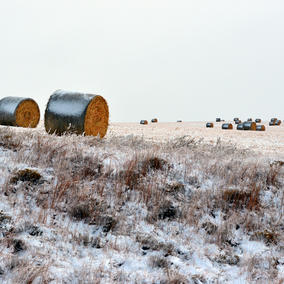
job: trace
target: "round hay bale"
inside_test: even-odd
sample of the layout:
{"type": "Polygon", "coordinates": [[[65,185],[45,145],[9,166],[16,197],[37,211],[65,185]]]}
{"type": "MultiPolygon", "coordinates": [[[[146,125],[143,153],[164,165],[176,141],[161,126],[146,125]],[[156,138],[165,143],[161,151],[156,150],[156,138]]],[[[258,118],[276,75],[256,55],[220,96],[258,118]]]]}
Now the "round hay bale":
{"type": "Polygon", "coordinates": [[[278,119],[276,118],[271,118],[271,122],[276,121],[278,119]]]}
{"type": "Polygon", "coordinates": [[[221,118],[216,118],[216,122],[220,122],[221,120],[221,118]]]}
{"type": "Polygon", "coordinates": [[[270,121],[269,124],[269,126],[275,126],[275,121],[270,121]]]}
{"type": "Polygon", "coordinates": [[[206,127],[209,128],[213,128],[214,126],[214,124],[209,122],[207,124],[206,122],[206,127]]]}
{"type": "Polygon", "coordinates": [[[247,121],[252,121],[252,118],[248,118],[247,121]]]}
{"type": "Polygon", "coordinates": [[[74,133],[80,135],[82,134],[95,136],[100,135],[101,138],[106,135],[109,122],[109,110],[107,102],[102,96],[75,92],[70,92],[62,90],[56,90],[50,97],[45,112],[45,128],[48,133],[56,133],[57,135],[61,135],[65,133],[74,133]]]}
{"type": "Polygon", "coordinates": [[[158,122],[157,118],[154,118],[150,121],[153,123],[157,123],[158,122]]]}
{"type": "Polygon", "coordinates": [[[275,125],[281,125],[281,120],[276,120],[275,123],[275,125]]]}
{"type": "Polygon", "coordinates": [[[146,120],[142,120],[141,119],[140,124],[144,124],[144,125],[148,124],[148,121],[146,120]]]}
{"type": "Polygon", "coordinates": [[[257,123],[261,123],[261,119],[260,118],[256,118],[255,121],[257,123]]]}
{"type": "Polygon", "coordinates": [[[237,120],[236,122],[235,120],[235,124],[237,124],[241,123],[241,120],[237,120]]]}
{"type": "Polygon", "coordinates": [[[177,122],[182,122],[182,120],[178,120],[177,122]]]}
{"type": "Polygon", "coordinates": [[[257,125],[257,126],[256,130],[259,131],[265,131],[265,126],[263,125],[257,125]]]}
{"type": "Polygon", "coordinates": [[[0,100],[0,124],[9,126],[28,127],[34,128],[38,125],[40,118],[40,112],[39,108],[37,104],[34,100],[30,98],[18,97],[9,96],[4,98],[0,100]]]}
{"type": "Polygon", "coordinates": [[[233,121],[238,121],[240,119],[238,118],[234,118],[233,121]]]}
{"type": "Polygon", "coordinates": [[[226,123],[222,124],[222,129],[233,129],[233,125],[230,123],[226,123]]]}
{"type": "Polygon", "coordinates": [[[243,123],[239,123],[237,126],[237,130],[243,130],[243,123]]]}
{"type": "Polygon", "coordinates": [[[256,129],[256,123],[251,121],[245,121],[243,124],[243,129],[246,130],[250,130],[255,131],[256,129]]]}

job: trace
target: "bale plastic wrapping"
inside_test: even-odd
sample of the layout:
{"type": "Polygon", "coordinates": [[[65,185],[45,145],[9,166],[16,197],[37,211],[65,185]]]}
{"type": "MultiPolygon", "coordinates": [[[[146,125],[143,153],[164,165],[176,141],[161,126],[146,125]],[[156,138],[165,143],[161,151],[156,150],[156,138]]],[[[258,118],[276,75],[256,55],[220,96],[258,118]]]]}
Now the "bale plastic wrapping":
{"type": "Polygon", "coordinates": [[[80,135],[84,134],[90,136],[99,136],[102,138],[106,135],[109,122],[109,111],[107,102],[102,96],[98,95],[58,90],[50,96],[45,113],[45,128],[47,132],[59,135],[70,132],[80,135]]]}
{"type": "Polygon", "coordinates": [[[148,124],[148,121],[146,120],[142,120],[141,119],[140,124],[146,124],[144,125],[148,124]]]}
{"type": "Polygon", "coordinates": [[[207,124],[206,122],[206,127],[209,128],[213,128],[214,126],[214,124],[209,122],[207,124]]]}
{"type": "Polygon", "coordinates": [[[243,130],[243,123],[239,123],[237,126],[237,130],[243,130]]]}
{"type": "Polygon", "coordinates": [[[40,118],[40,112],[39,108],[37,104],[34,100],[30,98],[9,96],[4,98],[0,100],[0,124],[9,126],[28,127],[34,128],[38,125],[40,118]]]}

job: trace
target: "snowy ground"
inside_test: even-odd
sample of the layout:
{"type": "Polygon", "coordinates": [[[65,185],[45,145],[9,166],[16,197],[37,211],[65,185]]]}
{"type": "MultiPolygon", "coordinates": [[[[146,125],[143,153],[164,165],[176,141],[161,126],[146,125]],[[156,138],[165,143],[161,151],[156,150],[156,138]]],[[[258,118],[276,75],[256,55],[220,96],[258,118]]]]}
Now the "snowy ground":
{"type": "Polygon", "coordinates": [[[0,282],[5,283],[223,283],[282,283],[284,279],[284,246],[283,237],[284,223],[283,164],[284,159],[283,146],[284,126],[266,127],[266,132],[221,130],[221,122],[212,129],[205,128],[205,122],[162,123],[143,125],[136,123],[112,123],[104,140],[88,137],[68,136],[58,137],[46,134],[41,123],[37,129],[6,128],[0,125],[0,177],[1,187],[0,220],[1,241],[0,246],[0,282]],[[21,170],[34,170],[40,177],[24,174],[21,170]]]}

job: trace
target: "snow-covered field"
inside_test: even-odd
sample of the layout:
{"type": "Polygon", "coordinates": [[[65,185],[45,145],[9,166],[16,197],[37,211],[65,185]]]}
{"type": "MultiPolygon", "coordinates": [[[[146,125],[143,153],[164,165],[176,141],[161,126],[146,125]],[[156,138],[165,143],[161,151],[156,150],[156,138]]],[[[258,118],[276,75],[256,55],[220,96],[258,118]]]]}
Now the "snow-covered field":
{"type": "Polygon", "coordinates": [[[240,283],[282,283],[284,279],[284,245],[283,238],[284,222],[283,218],[284,210],[283,178],[284,156],[283,147],[284,125],[269,127],[267,122],[265,132],[221,130],[221,123],[215,123],[214,129],[207,129],[204,122],[161,123],[145,125],[137,123],[111,123],[107,137],[103,139],[70,135],[60,137],[46,134],[41,123],[37,129],[26,129],[0,126],[0,173],[1,191],[0,214],[0,283],[7,283],[240,283]]]}

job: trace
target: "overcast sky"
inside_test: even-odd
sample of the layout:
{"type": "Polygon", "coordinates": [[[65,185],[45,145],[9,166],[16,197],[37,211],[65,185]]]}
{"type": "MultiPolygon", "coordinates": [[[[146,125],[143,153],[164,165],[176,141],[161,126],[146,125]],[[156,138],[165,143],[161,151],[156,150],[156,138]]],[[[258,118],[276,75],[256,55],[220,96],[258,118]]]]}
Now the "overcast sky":
{"type": "Polygon", "coordinates": [[[17,96],[30,97],[36,100],[40,107],[42,118],[49,97],[55,90],[60,89],[101,95],[108,101],[111,122],[134,122],[157,117],[159,121],[209,121],[219,117],[232,120],[235,116],[243,119],[260,117],[265,120],[275,117],[284,120],[284,1],[262,0],[211,1],[148,0],[106,0],[96,1],[50,0],[46,1],[0,0],[0,98],[7,96],[17,96]]]}

